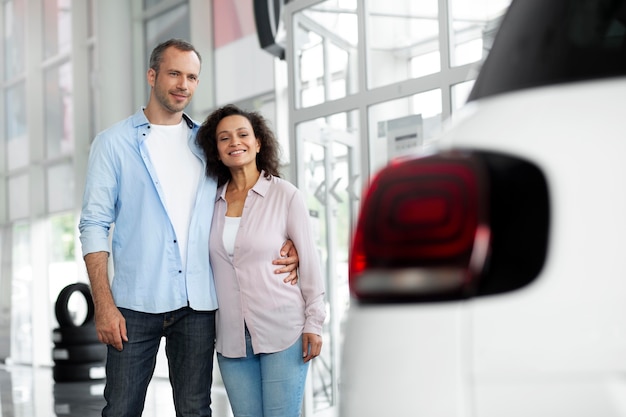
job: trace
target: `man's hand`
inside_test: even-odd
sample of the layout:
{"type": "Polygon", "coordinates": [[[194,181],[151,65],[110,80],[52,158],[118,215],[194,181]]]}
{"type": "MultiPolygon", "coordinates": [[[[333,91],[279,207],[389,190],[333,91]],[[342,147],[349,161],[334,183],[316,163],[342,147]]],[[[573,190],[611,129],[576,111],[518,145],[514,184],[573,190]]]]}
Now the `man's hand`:
{"type": "Polygon", "coordinates": [[[119,351],[123,351],[123,342],[128,342],[126,324],[125,319],[119,310],[113,303],[105,307],[103,306],[96,306],[95,318],[96,328],[99,340],[103,343],[112,346],[119,351]]]}
{"type": "Polygon", "coordinates": [[[297,251],[292,241],[291,240],[287,240],[281,249],[281,258],[273,261],[273,265],[283,265],[283,267],[275,270],[275,274],[287,273],[288,271],[289,275],[284,280],[285,283],[290,283],[293,285],[297,284],[298,280],[297,270],[299,263],[299,259],[297,251]]]}
{"type": "Polygon", "coordinates": [[[125,319],[117,307],[114,302],[109,283],[107,270],[108,252],[101,251],[87,254],[84,258],[88,273],[91,285],[91,290],[95,308],[95,321],[98,338],[102,343],[112,346],[120,351],[123,349],[123,341],[128,341],[125,319]]]}

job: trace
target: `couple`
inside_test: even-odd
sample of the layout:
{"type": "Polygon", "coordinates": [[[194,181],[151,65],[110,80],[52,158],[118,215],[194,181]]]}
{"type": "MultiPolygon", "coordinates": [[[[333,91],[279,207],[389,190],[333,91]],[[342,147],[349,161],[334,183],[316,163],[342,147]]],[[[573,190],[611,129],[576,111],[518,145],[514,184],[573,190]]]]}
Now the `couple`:
{"type": "Polygon", "coordinates": [[[299,416],[309,361],[321,353],[321,330],[325,318],[324,287],[307,210],[302,194],[292,184],[278,178],[278,143],[261,115],[229,105],[212,112],[200,127],[183,112],[198,85],[202,57],[188,41],[172,39],[157,46],[151,54],[147,78],[152,90],[146,107],[96,136],[91,148],[79,232],[95,305],[96,327],[100,341],[108,345],[104,416],[140,416],[143,410],[146,391],[153,374],[161,337],[165,337],[170,379],[177,416],[210,416],[213,353],[217,350],[219,367],[235,416],[299,416]],[[109,231],[114,223],[112,248],[115,278],[108,282],[109,231]]]}

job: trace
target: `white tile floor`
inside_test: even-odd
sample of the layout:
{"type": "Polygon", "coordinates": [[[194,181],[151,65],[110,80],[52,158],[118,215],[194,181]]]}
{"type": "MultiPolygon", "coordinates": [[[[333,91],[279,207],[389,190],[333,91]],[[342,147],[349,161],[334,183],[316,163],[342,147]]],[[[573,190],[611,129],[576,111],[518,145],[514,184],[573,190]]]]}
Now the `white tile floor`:
{"type": "MultiPolygon", "coordinates": [[[[56,383],[53,379],[51,367],[8,366],[0,364],[0,417],[93,417],[100,416],[104,401],[102,395],[105,381],[73,382],[56,383]]],[[[169,382],[166,378],[154,377],[149,387],[143,417],[162,417],[175,415],[169,382]]],[[[213,412],[213,417],[232,417],[226,394],[222,386],[218,385],[212,388],[213,412]]]]}

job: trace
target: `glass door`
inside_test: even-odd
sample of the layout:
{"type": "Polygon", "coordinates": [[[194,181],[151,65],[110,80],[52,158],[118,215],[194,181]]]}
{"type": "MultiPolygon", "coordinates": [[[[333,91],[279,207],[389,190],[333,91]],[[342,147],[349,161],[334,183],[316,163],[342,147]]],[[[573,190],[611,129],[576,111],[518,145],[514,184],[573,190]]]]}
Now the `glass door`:
{"type": "Polygon", "coordinates": [[[300,189],[304,192],[317,235],[319,252],[326,285],[327,319],[324,328],[322,354],[311,363],[309,388],[306,396],[305,407],[306,416],[336,416],[340,378],[340,362],[344,317],[349,305],[348,274],[348,257],[353,224],[358,206],[361,180],[358,167],[357,152],[357,133],[351,126],[356,125],[356,112],[349,112],[298,124],[297,131],[298,158],[300,189]]]}

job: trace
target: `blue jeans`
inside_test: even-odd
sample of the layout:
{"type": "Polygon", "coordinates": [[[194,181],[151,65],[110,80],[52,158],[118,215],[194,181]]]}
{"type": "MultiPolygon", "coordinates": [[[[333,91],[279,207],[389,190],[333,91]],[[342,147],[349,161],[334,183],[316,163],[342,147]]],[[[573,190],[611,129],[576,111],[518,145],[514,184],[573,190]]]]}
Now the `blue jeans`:
{"type": "Polygon", "coordinates": [[[303,363],[302,352],[302,342],[301,338],[289,348],[279,352],[268,354],[254,354],[252,349],[250,336],[246,328],[246,348],[247,356],[243,358],[227,358],[218,353],[217,357],[222,377],[232,409],[235,417],[295,417],[300,416],[308,367],[308,363],[303,363]]]}
{"type": "Polygon", "coordinates": [[[126,321],[128,342],[124,342],[123,350],[119,351],[108,345],[106,369],[106,381],[104,396],[107,403],[102,412],[102,417],[140,417],[143,411],[147,389],[154,372],[160,341],[163,336],[166,340],[166,355],[168,359],[169,375],[177,417],[190,416],[211,416],[211,399],[210,392],[212,381],[213,359],[215,340],[215,312],[198,312],[186,307],[175,311],[161,314],[148,314],[125,309],[120,309],[126,321]]]}

